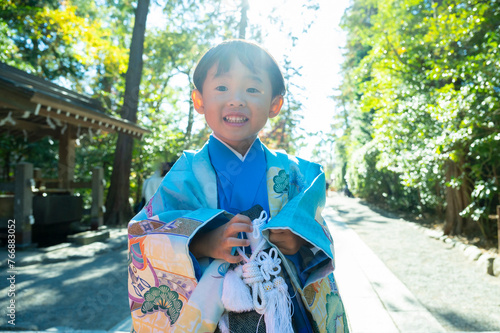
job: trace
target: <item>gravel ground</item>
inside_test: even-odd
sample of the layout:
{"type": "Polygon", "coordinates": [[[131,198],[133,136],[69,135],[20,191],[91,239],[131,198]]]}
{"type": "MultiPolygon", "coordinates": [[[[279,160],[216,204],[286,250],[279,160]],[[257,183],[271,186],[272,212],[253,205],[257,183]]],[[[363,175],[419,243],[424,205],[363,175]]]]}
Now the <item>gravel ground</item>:
{"type": "Polygon", "coordinates": [[[402,219],[390,217],[391,215],[372,210],[362,201],[333,194],[328,200],[329,204],[336,209],[345,221],[378,256],[386,265],[408,288],[448,331],[460,331],[475,332],[500,331],[500,277],[493,277],[479,270],[479,266],[468,259],[461,250],[429,237],[421,228],[417,228],[415,224],[402,219]]]}
{"type": "MultiPolygon", "coordinates": [[[[69,259],[52,263],[46,261],[17,268],[15,301],[16,307],[16,327],[8,326],[5,306],[9,304],[8,289],[5,277],[2,278],[0,294],[0,304],[3,310],[0,319],[0,330],[10,328],[20,329],[43,330],[51,328],[69,328],[83,330],[109,330],[129,315],[127,287],[127,261],[126,236],[121,236],[118,242],[123,243],[117,248],[111,249],[102,254],[93,254],[90,250],[90,246],[77,248],[83,257],[86,253],[90,258],[69,259]]],[[[21,258],[27,255],[20,250],[15,257],[21,258]]],[[[29,256],[35,259],[37,255],[35,251],[29,256]]],[[[69,250],[62,250],[58,252],[69,253],[69,250]]],[[[7,267],[1,267],[4,272],[7,267]]]]}

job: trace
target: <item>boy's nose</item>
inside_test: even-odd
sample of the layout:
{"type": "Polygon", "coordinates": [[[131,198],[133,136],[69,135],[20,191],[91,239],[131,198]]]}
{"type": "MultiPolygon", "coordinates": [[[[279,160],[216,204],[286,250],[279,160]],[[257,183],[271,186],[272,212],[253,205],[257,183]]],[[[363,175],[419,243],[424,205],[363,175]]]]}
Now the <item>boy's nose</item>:
{"type": "Polygon", "coordinates": [[[246,103],[241,93],[235,92],[236,93],[232,94],[228,101],[228,105],[232,107],[241,107],[245,106],[246,103]]]}

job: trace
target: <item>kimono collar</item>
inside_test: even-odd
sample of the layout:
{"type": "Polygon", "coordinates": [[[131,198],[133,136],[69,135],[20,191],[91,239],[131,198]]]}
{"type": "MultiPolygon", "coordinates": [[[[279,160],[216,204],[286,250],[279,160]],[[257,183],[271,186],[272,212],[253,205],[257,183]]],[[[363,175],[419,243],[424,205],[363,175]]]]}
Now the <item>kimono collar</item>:
{"type": "Polygon", "coordinates": [[[251,167],[250,171],[254,168],[266,170],[266,155],[264,150],[264,146],[258,138],[257,138],[244,156],[240,154],[231,147],[213,135],[212,134],[208,142],[208,148],[211,162],[217,172],[221,173],[227,177],[230,178],[238,177],[243,170],[241,168],[247,169],[251,167]]]}
{"type": "Polygon", "coordinates": [[[258,138],[257,136],[256,138],[245,154],[244,156],[238,152],[233,148],[216,136],[215,133],[212,133],[212,136],[225,146],[231,151],[243,162],[248,154],[248,153],[255,142],[258,138]]]}

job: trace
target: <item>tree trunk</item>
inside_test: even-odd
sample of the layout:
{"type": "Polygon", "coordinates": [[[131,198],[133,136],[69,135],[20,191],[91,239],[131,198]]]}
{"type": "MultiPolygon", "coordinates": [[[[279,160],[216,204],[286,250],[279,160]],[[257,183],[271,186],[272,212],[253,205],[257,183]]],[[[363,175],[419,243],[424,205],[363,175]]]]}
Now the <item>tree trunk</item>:
{"type": "Polygon", "coordinates": [[[9,182],[10,180],[11,158],[11,151],[10,149],[6,149],[5,151],[4,149],[3,160],[4,162],[2,180],[4,182],[9,182]]]}
{"type": "Polygon", "coordinates": [[[189,100],[189,105],[188,124],[186,129],[185,138],[184,136],[185,144],[185,149],[187,149],[191,141],[192,127],[193,127],[194,119],[194,108],[192,100],[189,100]]]}
{"type": "Polygon", "coordinates": [[[241,5],[241,17],[239,27],[239,39],[245,39],[246,37],[246,28],[248,24],[247,11],[249,7],[249,5],[248,0],[242,0],[241,5]]]}
{"type": "MultiPolygon", "coordinates": [[[[466,184],[466,180],[464,180],[461,186],[458,188],[447,187],[445,192],[446,198],[446,216],[444,228],[444,233],[448,235],[457,235],[461,234],[466,226],[467,219],[459,215],[464,209],[468,206],[470,202],[468,194],[466,192],[467,187],[466,184]]],[[[446,165],[446,182],[450,182],[454,178],[458,178],[461,176],[462,172],[454,161],[448,161],[446,165]]]]}
{"type": "MultiPolygon", "coordinates": [[[[130,186],[130,177],[132,158],[133,138],[129,135],[119,132],[117,141],[112,174],[106,202],[106,211],[105,220],[107,225],[117,225],[128,222],[132,215],[132,210],[129,202],[130,186]]],[[[140,84],[142,72],[143,62],[142,58],[143,54],[147,14],[150,0],[138,0],[135,16],[135,21],[130,49],[128,69],[126,75],[126,83],[123,108],[121,112],[122,118],[130,121],[136,124],[140,84]]]]}
{"type": "Polygon", "coordinates": [[[112,89],[113,83],[111,77],[107,76],[106,73],[107,69],[105,67],[103,70],[99,68],[99,74],[101,78],[101,82],[100,83],[102,87],[102,91],[106,93],[104,97],[102,97],[102,99],[106,109],[110,110],[113,108],[111,96],[112,89]]]}

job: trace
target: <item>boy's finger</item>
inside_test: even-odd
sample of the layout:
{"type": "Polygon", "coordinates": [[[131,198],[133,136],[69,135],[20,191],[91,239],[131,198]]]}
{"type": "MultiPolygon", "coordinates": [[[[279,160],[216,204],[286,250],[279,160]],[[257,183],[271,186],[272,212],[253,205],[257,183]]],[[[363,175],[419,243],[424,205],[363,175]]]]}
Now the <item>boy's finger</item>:
{"type": "Polygon", "coordinates": [[[229,255],[224,259],[229,263],[236,264],[241,262],[243,259],[242,257],[238,255],[238,256],[229,255]]]}
{"type": "Polygon", "coordinates": [[[254,230],[253,229],[252,225],[250,225],[243,223],[235,223],[228,225],[227,230],[227,232],[232,236],[240,232],[251,232],[254,230]]]}
{"type": "Polygon", "coordinates": [[[247,239],[243,239],[231,237],[227,239],[227,245],[230,247],[245,247],[250,245],[250,241],[247,239]]]}
{"type": "Polygon", "coordinates": [[[232,223],[239,223],[252,224],[252,222],[249,217],[245,216],[246,215],[237,214],[229,221],[232,223]]]}

